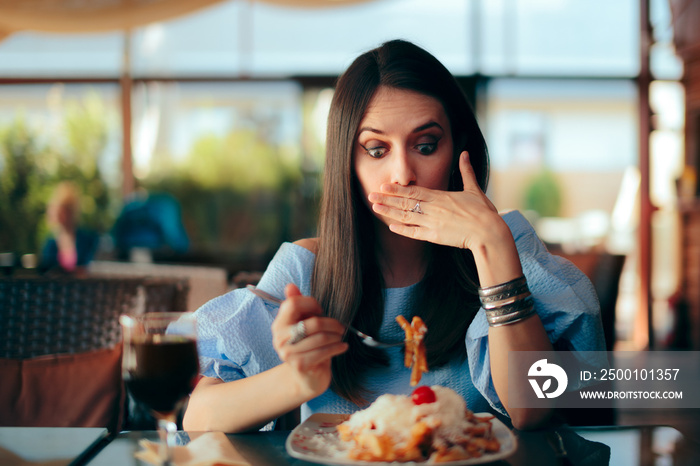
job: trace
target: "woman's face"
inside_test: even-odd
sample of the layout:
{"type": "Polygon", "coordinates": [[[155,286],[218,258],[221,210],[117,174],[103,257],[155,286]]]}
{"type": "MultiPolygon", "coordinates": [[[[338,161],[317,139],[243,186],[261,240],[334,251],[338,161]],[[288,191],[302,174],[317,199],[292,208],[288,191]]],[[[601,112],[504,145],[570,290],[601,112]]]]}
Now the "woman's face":
{"type": "MultiPolygon", "coordinates": [[[[441,103],[432,97],[416,92],[385,87],[379,87],[374,95],[360,124],[355,143],[353,166],[364,196],[365,203],[369,206],[368,195],[372,192],[379,192],[381,184],[394,183],[404,186],[415,185],[438,190],[448,190],[453,157],[453,144],[449,121],[441,103]]],[[[393,221],[374,213],[383,223],[388,224],[393,221]]]]}

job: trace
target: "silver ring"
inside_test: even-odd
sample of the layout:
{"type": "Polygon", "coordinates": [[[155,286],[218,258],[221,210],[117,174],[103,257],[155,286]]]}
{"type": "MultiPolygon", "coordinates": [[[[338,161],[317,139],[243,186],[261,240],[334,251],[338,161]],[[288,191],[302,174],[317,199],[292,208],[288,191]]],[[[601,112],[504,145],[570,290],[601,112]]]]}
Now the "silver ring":
{"type": "Polygon", "coordinates": [[[421,209],[420,205],[420,201],[417,201],[416,205],[411,209],[410,208],[410,212],[418,213],[419,214],[423,214],[423,212],[421,209]]]}
{"type": "Polygon", "coordinates": [[[293,325],[290,329],[290,333],[291,337],[287,342],[291,344],[295,344],[307,337],[306,327],[304,321],[300,321],[293,325]]]}

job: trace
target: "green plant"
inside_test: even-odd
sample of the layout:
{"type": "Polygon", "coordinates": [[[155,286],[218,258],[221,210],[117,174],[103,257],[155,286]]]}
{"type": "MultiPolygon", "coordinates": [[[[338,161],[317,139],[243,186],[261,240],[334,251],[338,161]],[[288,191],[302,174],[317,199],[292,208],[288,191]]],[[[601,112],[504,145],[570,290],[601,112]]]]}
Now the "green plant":
{"type": "Polygon", "coordinates": [[[562,193],[561,188],[555,175],[551,170],[544,168],[530,180],[525,190],[524,199],[524,206],[526,210],[531,210],[536,212],[543,217],[555,217],[560,215],[562,202],[562,193]]]}
{"type": "Polygon", "coordinates": [[[114,197],[101,174],[99,163],[107,143],[107,112],[99,95],[90,92],[81,100],[70,100],[64,103],[63,116],[54,137],[42,138],[43,130],[37,125],[33,126],[21,114],[5,127],[0,128],[0,251],[11,251],[22,254],[39,252],[42,244],[49,233],[45,220],[46,206],[56,184],[67,179],[76,184],[82,193],[81,225],[104,233],[113,223],[114,213],[110,206],[114,197]]]}
{"type": "Polygon", "coordinates": [[[182,216],[194,254],[223,257],[229,262],[245,262],[273,254],[281,242],[306,236],[315,225],[315,200],[300,195],[303,179],[300,163],[293,151],[266,140],[259,132],[244,128],[234,130],[223,136],[209,134],[201,136],[192,146],[189,153],[179,165],[166,170],[151,170],[152,175],[140,182],[150,192],[167,192],[176,197],[181,204],[182,216]]]}
{"type": "Polygon", "coordinates": [[[100,95],[90,92],[80,101],[68,101],[65,106],[64,120],[62,124],[65,143],[58,168],[52,180],[52,186],[63,180],[71,180],[78,185],[83,194],[81,206],[82,213],[81,225],[102,232],[107,231],[113,223],[115,216],[114,208],[120,199],[109,188],[101,172],[99,163],[104,153],[108,138],[108,114],[100,95]]]}
{"type": "Polygon", "coordinates": [[[19,116],[9,125],[0,130],[0,154],[2,158],[2,169],[0,173],[0,251],[11,251],[19,253],[30,253],[36,251],[39,243],[40,231],[38,227],[44,214],[45,206],[48,193],[46,187],[49,175],[40,168],[48,157],[47,150],[38,143],[36,134],[32,131],[23,117],[19,116]]]}

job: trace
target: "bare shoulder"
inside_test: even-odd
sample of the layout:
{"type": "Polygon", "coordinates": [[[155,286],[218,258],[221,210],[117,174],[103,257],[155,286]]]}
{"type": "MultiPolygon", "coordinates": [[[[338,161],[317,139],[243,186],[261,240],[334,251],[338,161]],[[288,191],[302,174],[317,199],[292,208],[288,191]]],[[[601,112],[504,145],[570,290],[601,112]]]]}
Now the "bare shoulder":
{"type": "Polygon", "coordinates": [[[316,254],[318,249],[318,238],[306,238],[295,241],[294,244],[301,246],[313,253],[316,254]]]}

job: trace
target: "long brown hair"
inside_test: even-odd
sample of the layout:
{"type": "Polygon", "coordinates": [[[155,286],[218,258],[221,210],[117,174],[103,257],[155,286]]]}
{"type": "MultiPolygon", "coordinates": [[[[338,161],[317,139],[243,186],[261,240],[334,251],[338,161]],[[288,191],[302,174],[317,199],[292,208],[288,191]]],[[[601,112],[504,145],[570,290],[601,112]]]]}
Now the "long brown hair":
{"type": "MultiPolygon", "coordinates": [[[[489,163],[486,145],[472,109],[458,83],[445,67],[427,51],[409,42],[395,39],[359,56],[338,80],[329,113],[323,195],[318,229],[319,242],[312,283],[312,293],[318,300],[325,314],[373,335],[378,333],[383,317],[383,280],[375,252],[374,217],[364,203],[353,169],[353,149],[358,128],[370,101],[379,86],[415,91],[435,98],[442,103],[450,122],[455,152],[449,190],[463,190],[462,178],[458,166],[458,157],[462,150],[467,150],[480,187],[485,192],[488,180],[489,163]]],[[[467,328],[479,308],[477,293],[478,277],[471,251],[431,244],[431,253],[426,273],[415,294],[416,313],[424,319],[429,329],[426,339],[429,366],[440,366],[458,354],[467,357],[464,341],[467,328]]],[[[350,350],[332,361],[333,377],[331,387],[337,394],[359,405],[364,404],[368,394],[363,376],[368,368],[387,364],[387,354],[360,344],[354,336],[349,334],[350,350]]]]}

